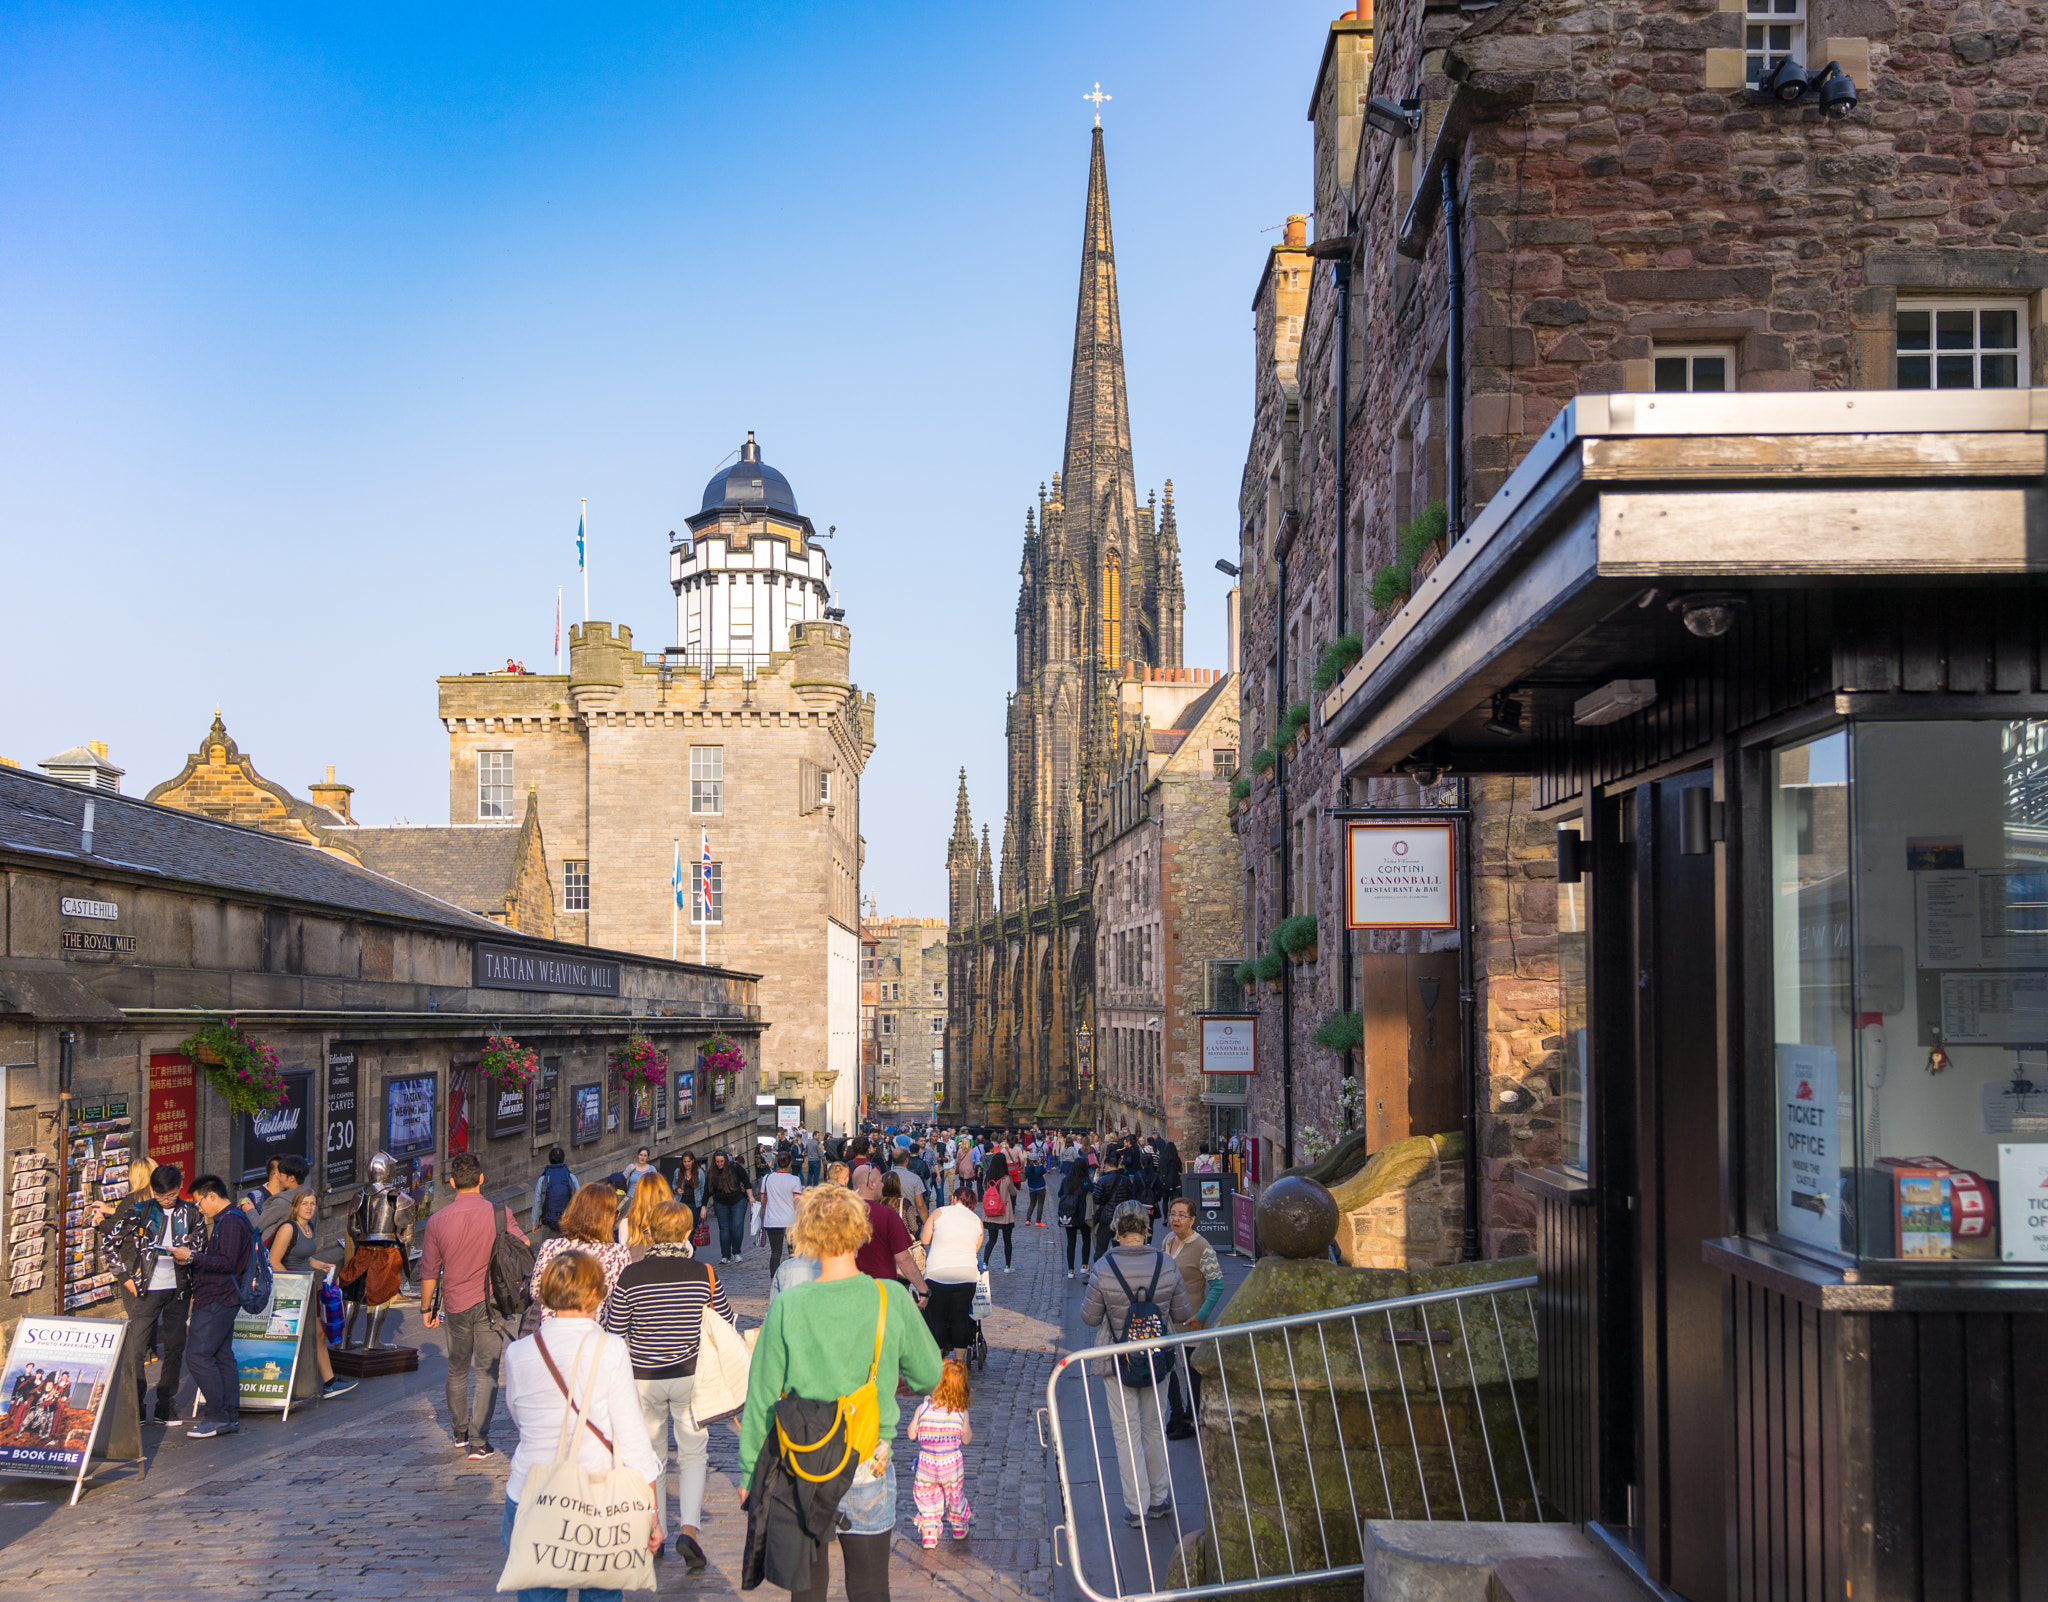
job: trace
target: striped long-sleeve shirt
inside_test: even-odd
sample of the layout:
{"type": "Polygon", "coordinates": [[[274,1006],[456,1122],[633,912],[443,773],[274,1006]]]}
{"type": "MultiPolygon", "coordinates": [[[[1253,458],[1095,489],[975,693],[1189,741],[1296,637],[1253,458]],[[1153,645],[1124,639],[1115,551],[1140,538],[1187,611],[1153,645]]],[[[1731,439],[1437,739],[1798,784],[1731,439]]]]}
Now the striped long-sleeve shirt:
{"type": "Polygon", "coordinates": [[[709,1266],[693,1261],[686,1246],[653,1245],[645,1257],[623,1270],[604,1305],[603,1328],[628,1340],[635,1379],[658,1379],[694,1375],[700,1343],[702,1314],[707,1304],[728,1320],[737,1322],[725,1290],[709,1266]]]}

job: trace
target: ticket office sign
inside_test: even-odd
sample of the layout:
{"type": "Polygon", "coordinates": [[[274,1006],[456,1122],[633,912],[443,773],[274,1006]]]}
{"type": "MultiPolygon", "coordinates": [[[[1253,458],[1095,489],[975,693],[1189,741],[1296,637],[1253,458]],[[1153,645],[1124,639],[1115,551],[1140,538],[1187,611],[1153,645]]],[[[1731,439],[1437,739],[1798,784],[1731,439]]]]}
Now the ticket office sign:
{"type": "Polygon", "coordinates": [[[1354,930],[1428,930],[1458,927],[1458,890],[1456,860],[1456,822],[1393,823],[1350,821],[1346,825],[1347,925],[1354,930]]]}

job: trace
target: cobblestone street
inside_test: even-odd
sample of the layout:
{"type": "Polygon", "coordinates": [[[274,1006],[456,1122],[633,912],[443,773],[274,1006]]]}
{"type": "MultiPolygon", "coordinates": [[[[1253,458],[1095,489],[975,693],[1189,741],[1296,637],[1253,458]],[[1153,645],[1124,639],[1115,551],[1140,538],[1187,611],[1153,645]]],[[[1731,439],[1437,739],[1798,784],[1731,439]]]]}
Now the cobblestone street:
{"type": "MultiPolygon", "coordinates": [[[[147,1477],[116,1467],[72,1509],[62,1505],[68,1490],[46,1482],[0,1480],[0,1602],[39,1602],[72,1589],[144,1602],[152,1598],[479,1598],[492,1595],[503,1558],[497,1537],[509,1454],[518,1439],[501,1407],[493,1433],[500,1457],[472,1465],[449,1444],[442,1348],[408,1308],[399,1339],[422,1350],[419,1374],[365,1382],[356,1392],[279,1422],[273,1415],[246,1415],[240,1436],[191,1443],[179,1429],[147,1435],[147,1477]]],[[[911,1447],[899,1440],[899,1512],[891,1583],[896,1597],[996,1601],[1053,1594],[1049,1504],[1058,1500],[1033,1417],[1060,1346],[1063,1305],[1079,1303],[1081,1284],[1064,1280],[1059,1229],[1020,1228],[1014,1272],[993,1274],[995,1310],[984,1326],[992,1347],[986,1374],[973,1372],[975,1441],[968,1453],[969,1493],[976,1512],[971,1539],[923,1552],[911,1521],[911,1447]]],[[[737,1430],[729,1423],[714,1430],[703,1538],[712,1568],[694,1580],[675,1562],[659,1570],[661,1590],[719,1597],[737,1592],[744,1517],[737,1504],[737,1430]]],[[[765,1308],[766,1253],[752,1247],[743,1266],[721,1272],[746,1324],[756,1322],[765,1308]]],[[[844,1595],[835,1557],[832,1595],[844,1595]]]]}

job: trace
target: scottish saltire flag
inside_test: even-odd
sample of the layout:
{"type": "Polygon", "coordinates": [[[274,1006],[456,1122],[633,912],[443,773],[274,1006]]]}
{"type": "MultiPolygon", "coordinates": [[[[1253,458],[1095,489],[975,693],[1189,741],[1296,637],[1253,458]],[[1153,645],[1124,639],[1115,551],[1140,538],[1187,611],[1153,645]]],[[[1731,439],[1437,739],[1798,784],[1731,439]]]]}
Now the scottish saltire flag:
{"type": "Polygon", "coordinates": [[[675,853],[672,877],[672,886],[676,905],[679,909],[685,906],[684,891],[684,881],[680,860],[680,846],[678,841],[675,846],[675,853]]]}
{"type": "Polygon", "coordinates": [[[576,539],[579,571],[583,571],[585,567],[585,529],[586,513],[579,512],[579,518],[578,531],[576,539]]]}

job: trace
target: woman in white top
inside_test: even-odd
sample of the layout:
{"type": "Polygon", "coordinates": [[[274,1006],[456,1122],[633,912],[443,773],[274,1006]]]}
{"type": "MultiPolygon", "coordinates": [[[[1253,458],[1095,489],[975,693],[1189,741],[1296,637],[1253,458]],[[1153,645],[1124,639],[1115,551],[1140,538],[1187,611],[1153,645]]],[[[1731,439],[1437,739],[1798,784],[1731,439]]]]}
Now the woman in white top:
{"type": "MultiPolygon", "coordinates": [[[[521,1436],[510,1463],[501,1537],[508,1551],[520,1497],[531,1472],[555,1461],[569,1404],[538,1347],[545,1340],[547,1355],[578,1399],[590,1388],[588,1422],[616,1444],[619,1461],[652,1485],[659,1471],[643,1416],[626,1341],[601,1329],[594,1318],[609,1292],[606,1271],[593,1255],[578,1249],[556,1253],[540,1277],[541,1301],[550,1314],[537,1333],[508,1345],[502,1359],[503,1396],[521,1436]]],[[[588,1428],[576,1427],[573,1448],[587,1472],[604,1472],[611,1467],[611,1454],[588,1428]]],[[[522,1588],[518,1602],[564,1602],[568,1592],[554,1588],[522,1588]]],[[[623,1602],[620,1589],[583,1589],[579,1592],[582,1602],[623,1602]]],[[[658,1552],[664,1539],[657,1512],[649,1547],[658,1552]]]]}
{"type": "Polygon", "coordinates": [[[965,1350],[975,1339],[972,1305],[980,1274],[979,1254],[984,1226],[974,1210],[975,1198],[971,1185],[961,1185],[950,1204],[934,1209],[920,1232],[919,1241],[926,1248],[925,1277],[929,1296],[923,1313],[938,1347],[964,1360],[965,1350]]]}

